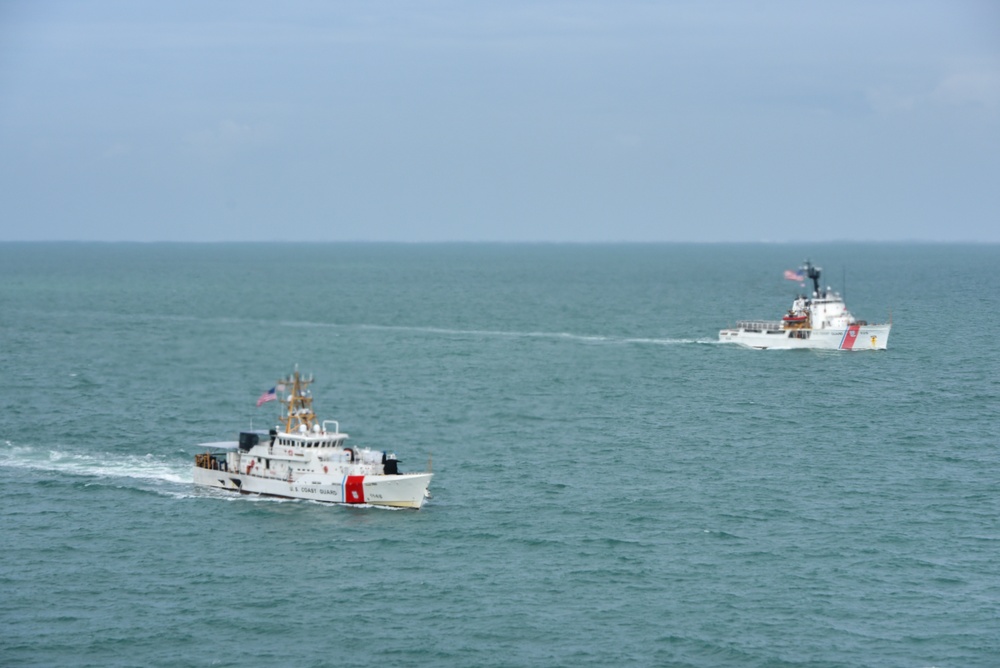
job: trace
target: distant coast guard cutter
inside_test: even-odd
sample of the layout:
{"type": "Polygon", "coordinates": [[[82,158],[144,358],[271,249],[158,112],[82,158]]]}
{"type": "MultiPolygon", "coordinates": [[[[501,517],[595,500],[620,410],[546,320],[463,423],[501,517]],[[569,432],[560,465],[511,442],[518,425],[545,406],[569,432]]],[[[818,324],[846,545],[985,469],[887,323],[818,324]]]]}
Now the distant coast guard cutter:
{"type": "Polygon", "coordinates": [[[821,290],[819,281],[822,270],[806,261],[799,273],[786,270],[785,277],[794,280],[812,279],[813,285],[812,296],[800,295],[795,298],[791,308],[780,321],[745,320],[737,322],[735,327],[721,330],[719,334],[720,342],[734,343],[757,349],[783,349],[884,350],[887,346],[891,324],[870,324],[862,320],[858,320],[848,311],[841,295],[828,289],[821,290]]]}

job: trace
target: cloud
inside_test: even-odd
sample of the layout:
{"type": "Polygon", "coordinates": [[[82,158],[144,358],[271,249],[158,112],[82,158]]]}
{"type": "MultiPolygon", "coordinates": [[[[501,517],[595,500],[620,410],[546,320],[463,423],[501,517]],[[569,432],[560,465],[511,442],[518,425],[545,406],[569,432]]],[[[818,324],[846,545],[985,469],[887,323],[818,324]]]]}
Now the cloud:
{"type": "Polygon", "coordinates": [[[614,137],[614,145],[620,148],[627,149],[632,149],[639,148],[643,143],[643,138],[638,134],[625,132],[618,134],[614,137]]]}
{"type": "Polygon", "coordinates": [[[128,144],[120,142],[116,142],[103,151],[102,158],[109,159],[115,159],[129,155],[132,151],[132,147],[128,144]]]}
{"type": "Polygon", "coordinates": [[[884,86],[870,89],[866,92],[866,97],[871,108],[877,113],[881,115],[910,112],[918,105],[918,95],[904,94],[890,87],[884,86]]]}
{"type": "Polygon", "coordinates": [[[191,133],[184,139],[185,146],[190,150],[203,155],[213,157],[223,157],[242,150],[255,147],[265,143],[265,132],[258,126],[226,119],[214,127],[206,128],[191,133]]]}
{"type": "Polygon", "coordinates": [[[945,78],[935,89],[930,96],[932,100],[938,103],[950,106],[971,106],[995,110],[1000,108],[1000,72],[980,71],[972,71],[953,74],[945,78]]]}
{"type": "Polygon", "coordinates": [[[882,86],[870,88],[866,93],[868,103],[872,110],[881,115],[889,115],[913,112],[928,108],[977,109],[993,112],[1000,110],[1000,71],[992,71],[985,69],[952,72],[933,85],[917,91],[905,91],[892,86],[882,86]]]}

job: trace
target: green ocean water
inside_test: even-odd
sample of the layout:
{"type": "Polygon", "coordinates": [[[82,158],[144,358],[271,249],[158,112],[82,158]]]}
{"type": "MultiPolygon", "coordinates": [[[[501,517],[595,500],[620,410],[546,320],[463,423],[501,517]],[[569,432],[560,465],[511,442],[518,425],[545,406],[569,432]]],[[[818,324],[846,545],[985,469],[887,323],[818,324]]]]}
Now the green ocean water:
{"type": "Polygon", "coordinates": [[[0,666],[825,666],[994,667],[1000,654],[1000,455],[998,451],[1000,246],[875,244],[764,245],[20,244],[0,243],[0,496],[0,666]],[[296,366],[314,376],[315,408],[322,419],[337,419],[356,445],[397,451],[405,471],[433,467],[432,498],[421,511],[397,511],[242,497],[191,488],[190,464],[199,442],[231,439],[240,428],[273,426],[278,405],[255,406],[256,397],[296,366]],[[894,322],[887,352],[752,351],[716,343],[718,330],[740,319],[780,317],[799,288],[780,276],[808,258],[824,268],[824,283],[845,291],[849,308],[861,319],[894,322]]]}

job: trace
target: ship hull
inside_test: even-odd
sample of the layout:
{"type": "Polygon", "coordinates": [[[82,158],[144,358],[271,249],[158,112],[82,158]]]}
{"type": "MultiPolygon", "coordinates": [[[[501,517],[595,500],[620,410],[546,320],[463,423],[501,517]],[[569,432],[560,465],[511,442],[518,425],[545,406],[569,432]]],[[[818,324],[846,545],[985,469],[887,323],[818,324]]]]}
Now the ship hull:
{"type": "Polygon", "coordinates": [[[427,496],[426,492],[432,477],[432,473],[410,473],[395,475],[365,475],[351,476],[315,474],[308,474],[294,481],[255,475],[201,468],[196,466],[193,470],[194,484],[239,493],[285,498],[309,500],[327,503],[358,505],[364,504],[391,507],[420,509],[427,496]]]}
{"type": "Polygon", "coordinates": [[[771,329],[750,329],[742,327],[721,330],[719,336],[720,342],[738,344],[746,347],[758,349],[811,349],[834,350],[886,350],[888,341],[891,325],[855,325],[844,328],[832,328],[816,330],[805,328],[771,329]]]}

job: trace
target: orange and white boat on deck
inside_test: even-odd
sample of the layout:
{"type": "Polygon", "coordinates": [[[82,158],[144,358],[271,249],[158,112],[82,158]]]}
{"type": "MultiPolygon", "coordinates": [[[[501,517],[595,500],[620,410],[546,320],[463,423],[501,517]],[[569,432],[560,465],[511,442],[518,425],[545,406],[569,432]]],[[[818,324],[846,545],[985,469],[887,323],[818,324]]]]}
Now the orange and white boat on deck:
{"type": "Polygon", "coordinates": [[[811,296],[799,295],[793,302],[791,309],[778,321],[748,320],[737,322],[735,327],[721,330],[719,336],[720,342],[729,342],[759,349],[883,350],[887,348],[891,324],[870,324],[862,320],[858,320],[848,311],[841,295],[829,289],[821,290],[819,282],[821,269],[806,261],[799,273],[787,271],[784,277],[802,281],[808,278],[812,280],[814,289],[811,296]]]}
{"type": "Polygon", "coordinates": [[[428,489],[433,473],[400,473],[395,453],[346,445],[348,434],[340,432],[339,423],[334,420],[318,421],[313,411],[311,392],[307,389],[314,379],[303,379],[297,370],[290,378],[282,380],[259,400],[257,405],[278,398],[285,407],[281,425],[267,431],[241,431],[238,441],[201,444],[207,451],[196,455],[193,472],[194,484],[247,494],[310,500],[331,503],[381,506],[419,509],[429,496],[428,489]],[[278,397],[287,390],[287,396],[278,397]]]}

